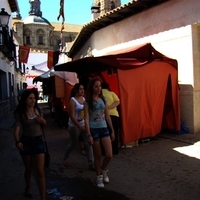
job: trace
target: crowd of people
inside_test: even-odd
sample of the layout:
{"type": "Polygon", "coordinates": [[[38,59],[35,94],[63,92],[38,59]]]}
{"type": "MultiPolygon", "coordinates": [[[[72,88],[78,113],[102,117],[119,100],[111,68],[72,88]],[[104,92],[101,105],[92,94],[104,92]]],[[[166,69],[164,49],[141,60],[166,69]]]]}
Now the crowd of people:
{"type": "MultiPolygon", "coordinates": [[[[81,150],[85,149],[85,153],[88,163],[89,170],[95,170],[96,174],[96,185],[100,188],[104,188],[104,183],[109,183],[108,170],[108,166],[112,158],[113,154],[118,154],[119,113],[117,108],[120,103],[118,96],[114,92],[110,91],[108,83],[102,82],[97,78],[93,78],[89,82],[85,93],[83,84],[79,83],[75,84],[72,88],[68,106],[68,114],[69,118],[68,123],[68,130],[70,138],[70,142],[66,146],[65,152],[63,156],[63,164],[66,168],[70,166],[69,157],[70,153],[80,141],[81,146],[81,150]]],[[[46,121],[43,117],[42,109],[37,104],[39,97],[37,89],[28,89],[24,88],[18,96],[19,98],[19,103],[14,112],[15,119],[14,134],[15,142],[23,161],[25,169],[24,173],[25,183],[25,197],[32,198],[31,182],[32,166],[35,163],[39,192],[40,191],[41,200],[46,199],[45,194],[46,189],[45,182],[45,172],[44,168],[45,158],[45,149],[43,128],[46,126],[46,121]]],[[[62,115],[55,115],[57,122],[61,122],[63,120],[58,118],[62,115]]],[[[61,112],[60,107],[55,107],[60,112],[61,112]]]]}

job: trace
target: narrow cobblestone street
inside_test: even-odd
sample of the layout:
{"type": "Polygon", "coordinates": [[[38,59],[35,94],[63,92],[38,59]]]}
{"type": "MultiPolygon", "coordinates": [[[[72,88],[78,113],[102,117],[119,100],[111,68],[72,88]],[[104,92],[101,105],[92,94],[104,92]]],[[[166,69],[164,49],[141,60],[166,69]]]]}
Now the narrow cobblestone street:
{"type": "MultiPolygon", "coordinates": [[[[69,137],[66,129],[61,129],[54,125],[54,120],[50,114],[47,104],[41,103],[48,125],[45,129],[46,136],[51,157],[50,168],[46,169],[47,191],[52,193],[47,195],[47,200],[59,199],[61,196],[71,197],[75,200],[98,200],[102,199],[107,200],[112,200],[116,199],[121,200],[174,200],[196,200],[200,199],[200,175],[199,171],[200,167],[200,139],[199,135],[186,134],[184,135],[161,134],[153,140],[147,143],[140,143],[138,147],[120,149],[119,154],[114,156],[109,168],[110,183],[105,185],[105,189],[98,189],[95,185],[95,172],[88,170],[86,157],[81,155],[78,146],[70,155],[69,160],[70,164],[69,168],[65,168],[62,164],[62,160],[69,137]]],[[[12,134],[13,130],[12,127],[14,120],[12,115],[0,121],[0,191],[1,199],[6,200],[19,200],[24,199],[23,194],[24,189],[23,166],[21,158],[15,146],[12,134]]],[[[39,200],[39,194],[35,178],[32,178],[33,199],[39,200]]]]}

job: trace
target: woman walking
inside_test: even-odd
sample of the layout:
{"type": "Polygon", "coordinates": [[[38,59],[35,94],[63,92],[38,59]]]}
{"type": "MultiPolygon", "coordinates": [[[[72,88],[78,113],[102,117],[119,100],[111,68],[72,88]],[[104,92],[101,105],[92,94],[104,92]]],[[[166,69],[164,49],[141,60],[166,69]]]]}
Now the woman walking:
{"type": "Polygon", "coordinates": [[[98,188],[104,188],[104,183],[109,183],[109,178],[107,175],[108,170],[107,167],[112,157],[112,148],[111,141],[113,141],[115,137],[111,119],[108,112],[108,106],[102,94],[101,82],[97,79],[95,78],[89,81],[86,96],[85,109],[85,123],[88,140],[93,146],[94,158],[94,162],[97,178],[96,183],[98,188]],[[103,162],[101,162],[101,156],[102,158],[100,140],[101,142],[105,152],[105,157],[103,158],[103,162]],[[109,131],[107,127],[107,122],[111,130],[110,134],[109,131]]]}
{"type": "Polygon", "coordinates": [[[34,89],[28,89],[23,92],[20,100],[14,112],[15,119],[14,136],[17,148],[20,152],[25,168],[24,176],[26,185],[25,190],[25,197],[32,198],[31,183],[31,179],[33,159],[34,159],[35,165],[38,184],[41,200],[45,200],[45,190],[46,185],[45,181],[44,162],[45,149],[44,145],[42,127],[46,125],[46,121],[43,117],[42,110],[38,107],[37,103],[38,97],[38,92],[34,89]]]}
{"type": "Polygon", "coordinates": [[[118,154],[119,152],[119,147],[118,149],[119,141],[118,143],[119,131],[119,114],[117,108],[118,105],[119,107],[120,101],[118,97],[115,93],[111,91],[108,83],[106,82],[102,82],[102,91],[103,95],[106,99],[108,106],[109,116],[110,114],[111,119],[115,134],[115,139],[112,143],[112,147],[113,155],[118,154]]]}
{"type": "Polygon", "coordinates": [[[94,162],[92,148],[87,139],[86,134],[85,126],[84,113],[84,104],[85,98],[83,97],[84,93],[84,87],[80,83],[76,83],[78,84],[75,84],[71,91],[71,96],[68,107],[69,121],[68,126],[69,124],[68,129],[70,137],[70,142],[68,146],[67,147],[65,154],[64,153],[63,165],[67,167],[69,166],[69,164],[68,160],[70,152],[74,149],[79,141],[79,137],[81,136],[83,140],[87,156],[89,169],[93,170],[94,168],[94,162]]]}

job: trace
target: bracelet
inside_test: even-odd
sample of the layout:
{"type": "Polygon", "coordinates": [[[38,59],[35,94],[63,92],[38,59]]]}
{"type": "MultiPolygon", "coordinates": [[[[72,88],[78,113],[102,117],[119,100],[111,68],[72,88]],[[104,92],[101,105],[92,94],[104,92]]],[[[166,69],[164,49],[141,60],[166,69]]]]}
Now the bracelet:
{"type": "Polygon", "coordinates": [[[88,133],[87,138],[91,137],[91,134],[89,134],[88,133]]]}
{"type": "Polygon", "coordinates": [[[18,143],[21,143],[21,141],[17,141],[15,144],[17,147],[18,143]]]}

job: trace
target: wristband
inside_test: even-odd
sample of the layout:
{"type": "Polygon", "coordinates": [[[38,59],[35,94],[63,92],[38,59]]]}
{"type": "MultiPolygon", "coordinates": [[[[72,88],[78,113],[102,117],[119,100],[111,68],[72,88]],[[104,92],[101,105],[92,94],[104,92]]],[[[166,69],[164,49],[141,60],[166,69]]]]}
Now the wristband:
{"type": "Polygon", "coordinates": [[[21,143],[21,141],[17,141],[15,144],[17,147],[18,143],[21,143]]]}
{"type": "Polygon", "coordinates": [[[91,137],[91,134],[89,134],[88,133],[87,138],[91,137]]]}

